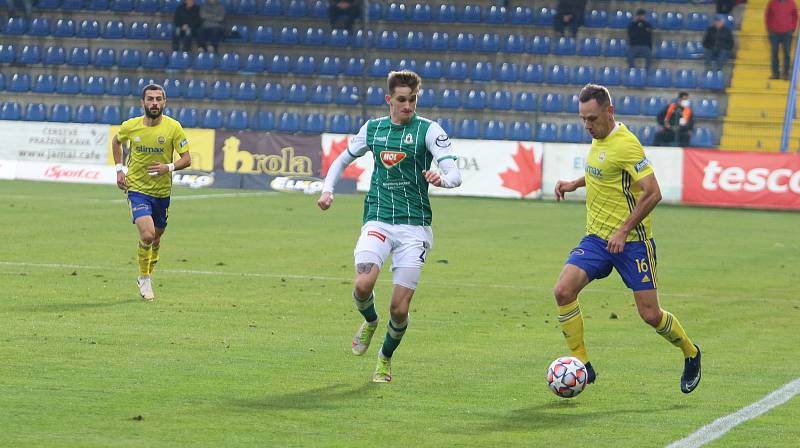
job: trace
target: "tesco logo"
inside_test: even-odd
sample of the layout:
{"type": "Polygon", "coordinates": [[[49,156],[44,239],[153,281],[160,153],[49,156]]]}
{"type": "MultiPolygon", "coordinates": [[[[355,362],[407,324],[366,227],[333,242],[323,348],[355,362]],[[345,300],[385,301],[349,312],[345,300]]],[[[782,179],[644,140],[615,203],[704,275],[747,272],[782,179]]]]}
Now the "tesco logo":
{"type": "Polygon", "coordinates": [[[704,175],[702,183],[702,187],[707,190],[714,191],[721,190],[729,192],[743,191],[748,192],[759,192],[765,189],[775,193],[786,193],[790,191],[796,194],[800,194],[800,171],[793,171],[786,168],[771,169],[760,167],[747,170],[737,166],[726,167],[720,166],[719,162],[711,159],[703,169],[704,175]]]}

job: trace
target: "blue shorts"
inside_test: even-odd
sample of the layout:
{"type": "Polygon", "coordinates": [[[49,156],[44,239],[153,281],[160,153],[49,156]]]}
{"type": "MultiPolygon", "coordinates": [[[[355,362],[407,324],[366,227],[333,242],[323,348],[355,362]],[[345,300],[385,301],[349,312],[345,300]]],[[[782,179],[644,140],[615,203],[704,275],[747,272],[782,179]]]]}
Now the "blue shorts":
{"type": "Polygon", "coordinates": [[[137,192],[129,191],[127,195],[133,222],[138,218],[144,216],[152,216],[155,228],[165,229],[167,225],[168,211],[170,203],[170,197],[163,198],[159,198],[137,192]]]}
{"type": "Polygon", "coordinates": [[[577,266],[586,272],[590,281],[595,279],[606,278],[611,272],[613,266],[619,273],[627,287],[635,291],[653,289],[657,289],[656,266],[656,247],[653,239],[642,241],[626,242],[623,252],[614,254],[607,252],[607,241],[595,235],[587,235],[581,241],[577,247],[571,251],[566,263],[577,266]]]}

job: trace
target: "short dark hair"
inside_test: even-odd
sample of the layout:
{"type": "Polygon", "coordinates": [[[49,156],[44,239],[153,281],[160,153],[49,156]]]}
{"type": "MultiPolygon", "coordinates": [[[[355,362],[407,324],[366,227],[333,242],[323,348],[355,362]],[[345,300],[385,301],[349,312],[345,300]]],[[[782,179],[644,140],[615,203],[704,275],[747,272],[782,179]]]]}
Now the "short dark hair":
{"type": "Polygon", "coordinates": [[[601,107],[605,107],[611,105],[611,96],[607,88],[604,86],[596,84],[587,84],[582,89],[579,96],[579,101],[582,103],[586,103],[594,99],[601,107]]]}
{"type": "Polygon", "coordinates": [[[412,92],[417,91],[421,86],[422,80],[418,74],[409,70],[402,70],[400,71],[391,71],[388,75],[387,79],[388,93],[393,94],[396,87],[404,86],[411,88],[412,92]]]}
{"type": "Polygon", "coordinates": [[[166,100],[166,93],[163,87],[159,84],[152,83],[147,85],[143,88],[141,95],[141,99],[144,100],[147,91],[152,90],[160,90],[163,94],[163,95],[166,100]]]}
{"type": "Polygon", "coordinates": [[[678,94],[678,98],[682,98],[690,96],[689,95],[689,93],[685,91],[680,91],[678,94]]]}

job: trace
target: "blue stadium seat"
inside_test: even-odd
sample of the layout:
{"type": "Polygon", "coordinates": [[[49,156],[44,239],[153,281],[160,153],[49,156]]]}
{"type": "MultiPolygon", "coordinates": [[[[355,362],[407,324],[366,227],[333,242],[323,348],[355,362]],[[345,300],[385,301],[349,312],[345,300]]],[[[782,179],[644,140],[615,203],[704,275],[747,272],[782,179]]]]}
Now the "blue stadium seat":
{"type": "Polygon", "coordinates": [[[108,20],[100,36],[105,39],[122,39],[125,35],[125,26],[123,22],[118,20],[108,20]]]}
{"type": "Polygon", "coordinates": [[[352,126],[352,120],[350,116],[345,114],[335,114],[331,116],[329,121],[328,130],[333,133],[344,134],[350,133],[352,126]]]}
{"type": "Polygon", "coordinates": [[[423,79],[428,79],[433,80],[442,78],[443,74],[443,69],[441,60],[426,60],[420,68],[420,74],[423,79]]]}
{"type": "Polygon", "coordinates": [[[68,65],[79,66],[85,66],[89,65],[90,61],[90,53],[88,48],[84,47],[76,47],[68,54],[66,64],[68,65]]]}
{"type": "Polygon", "coordinates": [[[528,64],[521,68],[519,80],[523,82],[530,83],[535,83],[539,84],[544,82],[544,70],[541,64],[528,64]]]}
{"type": "Polygon", "coordinates": [[[509,53],[516,54],[525,52],[527,44],[526,39],[523,35],[519,34],[509,34],[502,42],[502,51],[505,53],[509,53]]]}
{"type": "Polygon", "coordinates": [[[98,48],[94,54],[93,63],[95,67],[111,67],[116,65],[116,53],[114,49],[108,48],[98,48]]]}
{"type": "Polygon", "coordinates": [[[4,90],[5,88],[5,75],[2,73],[0,73],[0,91],[4,90]]]}
{"type": "Polygon", "coordinates": [[[232,90],[230,81],[224,80],[216,80],[210,87],[207,92],[208,98],[214,100],[226,100],[230,99],[232,94],[231,92],[232,90]]]}
{"type": "Polygon", "coordinates": [[[482,14],[480,5],[476,5],[466,4],[459,12],[457,18],[459,22],[466,23],[480,23],[482,14]]]}
{"type": "Polygon", "coordinates": [[[445,69],[444,76],[445,79],[454,80],[466,80],[468,72],[467,69],[467,65],[465,61],[454,61],[456,60],[450,62],[445,69]]]}
{"type": "Polygon", "coordinates": [[[310,16],[315,18],[322,19],[327,19],[329,16],[328,0],[316,0],[313,4],[310,9],[310,16]]]}
{"type": "Polygon", "coordinates": [[[316,73],[316,59],[312,56],[306,56],[301,55],[297,59],[293,66],[291,71],[296,74],[305,75],[311,75],[316,73]]]}
{"type": "Polygon", "coordinates": [[[512,106],[512,95],[510,91],[504,90],[496,91],[488,96],[488,108],[494,110],[511,110],[512,106]]]}
{"type": "Polygon", "coordinates": [[[572,71],[572,75],[571,82],[572,84],[581,85],[581,86],[595,81],[595,71],[594,67],[581,65],[576,68],[572,71]]]}
{"type": "Polygon", "coordinates": [[[455,132],[455,137],[460,138],[476,139],[480,137],[480,127],[476,119],[466,119],[466,118],[459,121],[456,125],[455,132]]]}
{"type": "Polygon", "coordinates": [[[184,84],[180,79],[169,78],[164,80],[162,84],[164,88],[167,98],[179,98],[183,96],[184,84]]]}
{"type": "Polygon", "coordinates": [[[616,112],[622,115],[639,115],[641,110],[641,103],[639,98],[635,96],[625,95],[615,103],[616,108],[616,112]]]}
{"type": "MultiPolygon", "coordinates": [[[[93,11],[105,11],[109,9],[109,0],[89,0],[86,9],[93,11]]],[[[174,9],[170,11],[164,11],[170,13],[174,12],[174,9]]],[[[66,4],[66,0],[65,1],[66,4]]]]}
{"type": "Polygon", "coordinates": [[[704,55],[704,49],[701,41],[690,41],[692,40],[683,42],[680,46],[678,58],[686,59],[703,59],[704,55]]]}
{"type": "Polygon", "coordinates": [[[436,9],[435,20],[440,23],[452,23],[456,21],[456,9],[454,5],[450,4],[441,4],[437,10],[436,9]]]}
{"type": "Polygon", "coordinates": [[[129,12],[133,11],[134,7],[134,0],[110,0],[110,10],[114,12],[129,12]]]}
{"type": "Polygon", "coordinates": [[[225,117],[224,123],[224,127],[228,129],[235,129],[240,130],[248,128],[248,111],[235,109],[230,111],[225,117]]]}
{"type": "Polygon", "coordinates": [[[83,9],[83,0],[63,0],[61,4],[61,9],[68,11],[77,11],[83,9]]]}
{"type": "Polygon", "coordinates": [[[502,140],[506,138],[505,123],[500,120],[490,120],[483,126],[482,138],[490,140],[502,140]]]}
{"type": "Polygon", "coordinates": [[[668,103],[667,99],[660,97],[648,97],[643,101],[641,112],[643,115],[655,117],[660,111],[666,107],[668,103]]]}
{"type": "Polygon", "coordinates": [[[533,24],[539,26],[549,27],[553,25],[553,21],[556,13],[555,8],[541,7],[534,10],[533,15],[533,24]]]}
{"type": "Polygon", "coordinates": [[[82,104],[78,105],[75,111],[74,121],[78,123],[95,123],[97,114],[95,105],[90,105],[82,104]]]}
{"type": "Polygon", "coordinates": [[[608,26],[608,14],[606,10],[601,10],[593,9],[585,14],[584,21],[584,25],[588,28],[604,28],[608,26]]]}
{"type": "Polygon", "coordinates": [[[14,73],[10,78],[7,83],[6,90],[10,92],[27,92],[30,88],[31,82],[29,73],[14,73]]]}
{"type": "Polygon", "coordinates": [[[720,113],[720,109],[718,100],[712,98],[712,99],[705,98],[698,101],[696,101],[692,108],[695,116],[698,118],[705,118],[714,119],[719,117],[720,113]]]}
{"type": "Polygon", "coordinates": [[[184,93],[185,98],[190,99],[204,99],[206,96],[206,87],[207,85],[205,80],[190,79],[187,83],[184,93]]]}
{"type": "Polygon", "coordinates": [[[507,9],[503,6],[492,5],[486,8],[485,16],[483,22],[491,24],[505,24],[507,20],[507,9]]]}
{"type": "Polygon", "coordinates": [[[700,77],[698,87],[705,89],[718,90],[723,90],[725,87],[724,75],[723,71],[719,70],[720,71],[708,71],[700,77]]]}
{"type": "Polygon", "coordinates": [[[252,34],[251,39],[253,43],[262,44],[271,44],[273,41],[273,31],[271,26],[259,25],[252,34]]]}
{"type": "Polygon", "coordinates": [[[280,132],[293,133],[300,131],[300,115],[296,112],[283,112],[280,116],[277,128],[280,132]]]}
{"type": "Polygon", "coordinates": [[[11,35],[22,35],[26,33],[28,28],[28,24],[27,20],[21,17],[9,17],[6,22],[6,25],[3,29],[4,34],[11,35]]]}
{"type": "Polygon", "coordinates": [[[223,114],[221,110],[215,109],[207,109],[203,114],[202,123],[202,127],[209,129],[217,129],[222,128],[224,123],[223,114]]]}
{"type": "Polygon", "coordinates": [[[101,27],[97,20],[83,20],[80,24],[77,31],[76,36],[80,38],[96,38],[100,36],[101,27]]]}
{"type": "Polygon", "coordinates": [[[292,17],[302,17],[306,15],[307,5],[305,0],[290,0],[287,7],[284,11],[285,15],[292,17]]]}
{"type": "Polygon", "coordinates": [[[281,0],[264,0],[258,3],[258,14],[265,16],[277,17],[282,15],[282,11],[281,0]]]}
{"type": "Polygon", "coordinates": [[[0,108],[0,120],[20,120],[22,117],[22,108],[20,104],[16,102],[3,102],[0,108]]]}
{"type": "Polygon", "coordinates": [[[254,81],[241,81],[235,89],[233,93],[233,98],[238,101],[255,101],[258,97],[258,90],[254,81]]]}
{"type": "Polygon", "coordinates": [[[358,30],[354,35],[352,41],[352,47],[359,48],[363,48],[365,43],[365,39],[369,39],[369,42],[374,42],[374,34],[372,30],[369,30],[366,34],[366,38],[363,30],[358,30]]]}
{"type": "Polygon", "coordinates": [[[107,89],[105,76],[90,75],[86,77],[82,91],[86,95],[93,95],[97,96],[104,95],[107,89]]]}
{"type": "Polygon", "coordinates": [[[663,88],[667,88],[672,87],[672,74],[670,69],[664,68],[658,68],[648,73],[647,82],[647,87],[663,88]]]}
{"type": "Polygon", "coordinates": [[[553,84],[568,84],[570,79],[570,66],[555,64],[548,67],[545,76],[546,82],[553,84]]]}
{"type": "Polygon", "coordinates": [[[680,30],[684,28],[684,17],[682,13],[677,11],[666,11],[661,13],[658,21],[658,25],[659,29],[672,30],[680,30]]]}
{"type": "Polygon", "coordinates": [[[133,84],[132,89],[132,94],[138,98],[140,98],[143,90],[148,84],[156,83],[156,80],[149,78],[138,78],[138,80],[133,84]]]}
{"type": "Polygon", "coordinates": [[[122,50],[119,59],[118,64],[120,68],[138,68],[141,64],[141,55],[139,49],[126,49],[128,48],[122,50]]]}
{"type": "Polygon", "coordinates": [[[635,131],[636,136],[639,138],[641,144],[647,146],[653,145],[655,135],[658,131],[658,127],[651,125],[646,125],[635,131]]]}
{"type": "MultiPolygon", "coordinates": [[[[60,38],[73,37],[75,34],[75,22],[71,19],[57,19],[52,35],[60,38]]],[[[6,34],[9,34],[8,27],[6,30],[6,34]]]]}
{"type": "Polygon", "coordinates": [[[575,123],[566,123],[561,125],[559,136],[560,136],[559,141],[563,142],[572,143],[581,143],[584,139],[585,130],[582,127],[575,123]]]}
{"type": "Polygon", "coordinates": [[[20,50],[20,54],[16,58],[17,63],[22,64],[30,65],[31,64],[37,64],[41,62],[41,48],[37,45],[24,45],[20,50]]]}
{"type": "Polygon", "coordinates": [[[60,65],[65,64],[66,60],[66,54],[65,50],[61,47],[57,47],[51,46],[46,49],[43,56],[42,63],[46,65],[60,65]]]}
{"type": "Polygon", "coordinates": [[[685,89],[692,89],[696,88],[697,84],[697,77],[695,69],[679,69],[675,74],[674,85],[676,88],[685,89]]]}
{"type": "Polygon", "coordinates": [[[289,56],[285,55],[274,55],[272,60],[269,64],[268,71],[274,73],[285,74],[289,72],[290,66],[290,60],[289,56]]]}
{"type": "Polygon", "coordinates": [[[493,67],[491,62],[478,61],[472,68],[470,75],[470,79],[473,81],[491,81],[493,76],[493,67]]]}
{"type": "Polygon", "coordinates": [[[292,83],[288,88],[286,94],[285,101],[289,103],[305,103],[308,98],[308,88],[303,84],[292,83]]]}
{"type": "Polygon", "coordinates": [[[518,77],[518,69],[517,65],[513,63],[503,62],[497,66],[494,77],[495,81],[506,82],[516,82],[518,77]]]}
{"type": "Polygon", "coordinates": [[[575,38],[571,37],[566,37],[562,36],[557,39],[554,43],[553,53],[560,56],[564,56],[575,55],[576,51],[576,43],[575,38]]]}
{"type": "Polygon", "coordinates": [[[700,128],[696,128],[690,138],[690,146],[699,147],[712,147],[716,146],[716,137],[712,129],[703,127],[698,127],[700,128]]]}
{"type": "Polygon", "coordinates": [[[434,107],[434,100],[436,97],[435,91],[431,88],[422,88],[418,96],[417,102],[417,106],[423,108],[427,108],[434,107]]]}
{"type": "Polygon", "coordinates": [[[628,70],[623,72],[623,85],[630,87],[644,87],[647,82],[648,75],[645,69],[641,68],[629,68],[628,70]]]}
{"type": "Polygon", "coordinates": [[[459,32],[456,36],[452,42],[451,41],[452,50],[457,51],[461,51],[470,52],[475,49],[475,39],[473,33],[469,33],[459,32]]]}
{"type": "Polygon", "coordinates": [[[558,141],[558,132],[557,125],[554,123],[540,122],[536,128],[536,140],[543,142],[554,142],[558,141]]]}
{"type": "Polygon", "coordinates": [[[180,122],[183,127],[188,128],[194,128],[198,126],[198,112],[196,108],[182,108],[178,110],[175,118],[180,122]]]}
{"type": "Polygon", "coordinates": [[[478,41],[477,48],[478,51],[488,53],[495,53],[499,52],[500,48],[500,37],[498,33],[483,33],[478,41]]]}
{"type": "Polygon", "coordinates": [[[699,12],[690,12],[687,18],[685,26],[687,30],[694,31],[705,31],[710,24],[710,20],[708,14],[699,12]]]}
{"type": "Polygon", "coordinates": [[[116,76],[110,80],[108,87],[107,94],[115,96],[126,96],[131,95],[131,82],[129,78],[116,76]]]}
{"type": "Polygon", "coordinates": [[[215,53],[201,51],[195,58],[192,67],[195,70],[212,70],[216,68],[216,57],[215,53]]]}
{"type": "Polygon", "coordinates": [[[595,37],[593,38],[588,38],[588,37],[579,41],[577,53],[580,56],[587,56],[591,57],[600,56],[602,53],[602,44],[600,39],[595,37]]]}
{"type": "Polygon", "coordinates": [[[274,129],[275,123],[274,112],[270,111],[262,111],[264,110],[256,112],[252,117],[251,115],[250,128],[257,130],[264,131],[270,131],[274,129]]]}
{"type": "Polygon", "coordinates": [[[425,36],[423,32],[419,31],[409,31],[403,41],[403,48],[407,50],[422,50],[425,46],[425,36]]]}
{"type": "Polygon", "coordinates": [[[332,29],[329,36],[327,40],[327,44],[332,47],[344,48],[350,45],[350,33],[348,30],[338,29],[332,29]]]}
{"type": "Polygon", "coordinates": [[[238,54],[234,52],[228,52],[222,55],[219,66],[219,70],[227,72],[235,72],[239,71],[241,67],[240,58],[238,54]]]}
{"type": "Polygon", "coordinates": [[[325,31],[321,28],[308,28],[303,35],[302,44],[308,46],[320,47],[325,45],[325,41],[326,35],[325,31]]]}
{"type": "Polygon", "coordinates": [[[149,24],[146,22],[133,22],[126,27],[125,37],[129,39],[140,40],[145,40],[149,39],[149,24]]]}
{"type": "Polygon", "coordinates": [[[257,14],[258,8],[257,4],[255,0],[240,0],[236,5],[234,9],[234,14],[244,16],[253,16],[257,14]]]}
{"type": "Polygon", "coordinates": [[[310,94],[309,98],[309,102],[313,104],[329,104],[333,103],[333,88],[329,85],[317,85],[310,94]]]}
{"type": "Polygon", "coordinates": [[[162,50],[150,50],[144,57],[142,63],[142,68],[152,69],[156,69],[160,70],[165,68],[167,63],[167,58],[166,53],[162,50]]]}
{"type": "Polygon", "coordinates": [[[355,58],[351,57],[344,66],[344,74],[348,76],[361,76],[363,73],[365,62],[363,58],[355,58]]]}
{"type": "Polygon", "coordinates": [[[242,69],[243,72],[250,73],[259,73],[263,72],[266,68],[266,60],[263,54],[249,54],[242,69]]]}
{"type": "MultiPolygon", "coordinates": [[[[9,64],[13,62],[16,58],[16,51],[14,45],[6,44],[0,44],[0,63],[5,64],[9,64]]],[[[63,49],[61,49],[61,50],[63,54],[63,49]]],[[[51,48],[53,47],[49,47],[48,50],[51,48]]],[[[47,53],[45,51],[45,56],[47,53]]]]}
{"type": "Polygon", "coordinates": [[[55,77],[51,74],[39,74],[36,78],[30,91],[37,93],[54,93],[56,88],[56,82],[55,77]]]}
{"type": "Polygon", "coordinates": [[[36,4],[36,5],[39,9],[48,10],[54,10],[59,8],[60,6],[61,1],[59,0],[39,0],[36,4]]]}
{"type": "Polygon", "coordinates": [[[336,76],[342,73],[342,68],[341,59],[337,56],[325,56],[322,61],[319,68],[318,73],[319,75],[332,76],[336,76]]]}
{"type": "Polygon", "coordinates": [[[42,103],[28,103],[25,110],[25,120],[30,121],[47,121],[47,110],[46,106],[42,103]]]}
{"type": "Polygon", "coordinates": [[[435,51],[447,51],[449,48],[449,34],[445,32],[433,32],[427,45],[430,50],[435,51]]]}
{"type": "Polygon", "coordinates": [[[52,104],[49,115],[49,121],[54,122],[71,122],[71,107],[66,104],[57,103],[59,104],[52,104]]]}
{"type": "Polygon", "coordinates": [[[661,59],[674,59],[678,57],[678,45],[676,41],[672,40],[668,40],[659,42],[655,47],[654,52],[654,57],[661,59]]]}
{"type": "Polygon", "coordinates": [[[395,67],[395,70],[409,70],[414,72],[418,72],[418,65],[415,59],[401,59],[395,67]]]}
{"type": "MultiPolygon", "coordinates": [[[[29,26],[28,34],[32,36],[49,36],[51,32],[51,25],[49,19],[45,18],[34,18],[31,22],[29,26]]],[[[40,9],[42,2],[39,2],[40,9]]]]}
{"type": "Polygon", "coordinates": [[[368,73],[369,75],[374,77],[385,78],[392,69],[392,63],[390,59],[386,58],[376,58],[370,66],[368,73]]]}
{"type": "Polygon", "coordinates": [[[309,113],[305,118],[302,123],[301,131],[304,133],[313,134],[320,134],[324,132],[326,127],[325,124],[325,115],[321,113],[309,113]]]}
{"type": "Polygon", "coordinates": [[[446,88],[441,91],[439,95],[435,100],[436,106],[443,108],[461,108],[461,91],[458,89],[454,89],[446,88]]]}
{"type": "Polygon", "coordinates": [[[233,43],[244,43],[248,42],[250,38],[249,29],[248,25],[238,24],[233,24],[225,33],[226,37],[225,38],[226,42],[233,43]]]}
{"type": "Polygon", "coordinates": [[[608,27],[618,29],[626,29],[632,20],[633,19],[633,15],[631,11],[616,10],[615,12],[611,13],[608,22],[608,27]]]}
{"type": "Polygon", "coordinates": [[[628,44],[626,39],[611,38],[607,39],[604,51],[604,55],[607,57],[626,57],[628,50],[628,44]]]}
{"type": "Polygon", "coordinates": [[[151,30],[150,34],[150,38],[154,40],[158,40],[167,41],[171,40],[174,33],[174,24],[167,22],[160,22],[155,25],[151,30]]]}
{"type": "Polygon", "coordinates": [[[392,3],[388,5],[388,6],[383,17],[384,21],[393,22],[405,21],[407,17],[407,13],[405,4],[399,3],[392,3]]]}
{"type": "Polygon", "coordinates": [[[433,18],[432,13],[431,6],[426,3],[424,4],[416,3],[409,13],[409,19],[414,22],[431,22],[433,18]]]}
{"type": "Polygon", "coordinates": [[[531,141],[533,136],[532,126],[529,122],[525,121],[515,121],[509,126],[508,137],[509,139],[519,141],[531,141]]]}
{"type": "Polygon", "coordinates": [[[81,82],[80,78],[76,75],[64,75],[58,80],[57,87],[57,93],[73,95],[81,92],[81,82]]]}
{"type": "Polygon", "coordinates": [[[579,111],[579,94],[573,94],[565,97],[565,112],[573,114],[577,114],[579,111]]]}
{"type": "Polygon", "coordinates": [[[284,45],[295,45],[299,44],[299,32],[297,27],[286,26],[281,29],[278,35],[278,43],[284,45]]]}
{"type": "Polygon", "coordinates": [[[542,36],[536,35],[531,38],[528,45],[527,52],[533,54],[546,55],[550,53],[551,44],[551,40],[549,36],[542,36]]]}
{"type": "Polygon", "coordinates": [[[536,112],[539,108],[539,99],[534,92],[519,92],[514,98],[514,110],[518,110],[524,112],[536,112]]]}
{"type": "Polygon", "coordinates": [[[541,112],[552,113],[561,113],[564,109],[564,98],[562,94],[548,93],[543,95],[540,107],[541,107],[541,112]]]}
{"type": "Polygon", "coordinates": [[[455,128],[455,125],[452,118],[443,118],[441,117],[436,120],[437,122],[448,135],[453,135],[453,132],[455,128]]]}
{"type": "Polygon", "coordinates": [[[482,90],[476,90],[472,89],[467,92],[466,97],[464,101],[463,108],[470,110],[481,110],[486,108],[486,92],[482,90]]]}

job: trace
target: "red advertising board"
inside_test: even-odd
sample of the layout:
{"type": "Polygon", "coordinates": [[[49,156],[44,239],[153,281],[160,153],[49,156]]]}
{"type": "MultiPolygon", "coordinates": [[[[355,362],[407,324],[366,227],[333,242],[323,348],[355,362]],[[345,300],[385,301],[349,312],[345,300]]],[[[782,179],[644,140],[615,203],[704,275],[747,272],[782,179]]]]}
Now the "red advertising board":
{"type": "Polygon", "coordinates": [[[684,153],[683,184],[683,203],[717,206],[787,209],[800,209],[800,154],[730,152],[686,149],[684,153]]]}

